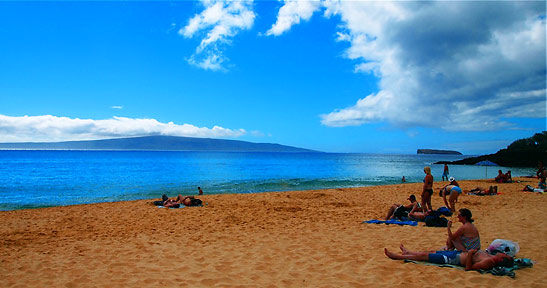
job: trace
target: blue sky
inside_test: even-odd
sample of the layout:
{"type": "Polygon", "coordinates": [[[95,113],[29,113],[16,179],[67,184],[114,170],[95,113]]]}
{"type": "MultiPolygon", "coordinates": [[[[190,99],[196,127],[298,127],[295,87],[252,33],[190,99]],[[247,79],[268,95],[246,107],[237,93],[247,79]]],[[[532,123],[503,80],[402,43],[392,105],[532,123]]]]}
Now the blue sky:
{"type": "Polygon", "coordinates": [[[518,139],[546,130],[546,30],[544,2],[419,2],[319,1],[209,1],[138,2],[0,2],[0,142],[58,141],[112,138],[131,136],[160,135],[218,138],[283,144],[329,152],[414,153],[418,148],[449,149],[468,154],[493,153],[518,139]]]}

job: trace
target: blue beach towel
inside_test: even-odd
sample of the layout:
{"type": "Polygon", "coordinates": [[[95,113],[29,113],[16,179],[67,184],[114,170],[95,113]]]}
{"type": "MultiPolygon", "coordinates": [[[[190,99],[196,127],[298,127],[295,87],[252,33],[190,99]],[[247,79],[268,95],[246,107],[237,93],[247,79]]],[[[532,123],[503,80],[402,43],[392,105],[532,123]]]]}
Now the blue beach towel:
{"type": "MultiPolygon", "coordinates": [[[[528,258],[514,258],[514,263],[513,267],[495,267],[489,270],[475,270],[482,274],[489,273],[496,276],[508,276],[512,278],[516,276],[514,270],[533,266],[533,261],[528,258]]],[[[461,270],[465,270],[465,268],[461,266],[454,265],[448,264],[437,264],[428,262],[409,260],[407,259],[403,261],[406,263],[410,262],[411,263],[427,265],[432,266],[444,267],[455,268],[461,270]]]]}
{"type": "Polygon", "coordinates": [[[364,221],[361,223],[376,224],[391,224],[404,225],[417,226],[418,221],[409,221],[391,220],[381,220],[371,219],[373,220],[364,221]]]}

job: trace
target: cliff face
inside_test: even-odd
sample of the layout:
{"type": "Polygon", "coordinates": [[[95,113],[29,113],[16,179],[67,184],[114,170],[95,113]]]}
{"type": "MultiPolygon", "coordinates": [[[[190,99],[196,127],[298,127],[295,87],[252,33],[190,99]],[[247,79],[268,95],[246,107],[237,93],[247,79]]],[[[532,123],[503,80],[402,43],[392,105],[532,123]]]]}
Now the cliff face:
{"type": "Polygon", "coordinates": [[[492,154],[475,157],[466,158],[461,160],[451,162],[445,161],[437,162],[438,164],[442,164],[446,163],[451,164],[456,164],[473,165],[480,161],[489,160],[496,163],[501,166],[512,167],[537,167],[538,161],[542,161],[545,165],[547,158],[547,131],[543,131],[542,133],[537,133],[532,137],[518,140],[509,145],[507,148],[500,150],[494,154],[492,154]]]}
{"type": "Polygon", "coordinates": [[[426,149],[418,149],[417,152],[417,154],[450,154],[457,155],[461,155],[463,154],[457,151],[445,150],[426,149]]]}

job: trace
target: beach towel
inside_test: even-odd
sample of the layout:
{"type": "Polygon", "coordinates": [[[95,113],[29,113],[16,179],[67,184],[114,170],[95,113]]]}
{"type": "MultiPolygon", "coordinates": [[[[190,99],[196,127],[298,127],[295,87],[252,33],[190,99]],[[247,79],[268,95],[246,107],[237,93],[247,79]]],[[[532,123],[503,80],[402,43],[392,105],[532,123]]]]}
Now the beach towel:
{"type": "MultiPolygon", "coordinates": [[[[533,261],[528,258],[514,258],[514,263],[513,267],[495,267],[489,270],[474,270],[482,274],[489,273],[496,276],[508,276],[512,278],[516,276],[514,271],[519,269],[533,266],[533,261]]],[[[433,266],[454,268],[462,270],[466,269],[462,266],[447,264],[438,264],[422,261],[418,261],[405,259],[404,262],[406,263],[408,262],[418,264],[433,266]]]]}
{"type": "Polygon", "coordinates": [[[373,220],[364,221],[361,223],[376,224],[391,224],[404,225],[417,226],[417,221],[409,221],[391,220],[381,220],[371,219],[373,220]]]}

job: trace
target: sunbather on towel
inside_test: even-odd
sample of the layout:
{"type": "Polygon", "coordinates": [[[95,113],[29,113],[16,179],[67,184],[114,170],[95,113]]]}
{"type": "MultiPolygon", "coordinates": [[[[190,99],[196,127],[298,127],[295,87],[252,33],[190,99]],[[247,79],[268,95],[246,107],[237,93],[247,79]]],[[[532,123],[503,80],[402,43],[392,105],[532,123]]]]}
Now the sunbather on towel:
{"type": "Polygon", "coordinates": [[[513,258],[510,256],[503,253],[499,253],[492,255],[485,251],[472,249],[467,252],[455,251],[419,251],[421,252],[407,250],[401,243],[400,250],[401,248],[402,253],[398,254],[391,252],[386,248],[384,248],[385,255],[391,259],[398,260],[403,260],[405,259],[419,261],[424,261],[437,264],[451,264],[465,267],[465,270],[489,270],[497,266],[503,266],[508,267],[513,266],[513,258]]]}
{"type": "Polygon", "coordinates": [[[453,234],[451,230],[452,222],[453,221],[449,221],[447,225],[448,237],[446,244],[447,246],[447,250],[451,250],[455,249],[461,251],[466,251],[474,249],[479,251],[480,247],[480,236],[478,230],[473,223],[472,214],[470,210],[464,208],[459,210],[458,217],[459,222],[460,222],[464,225],[455,232],[453,234]]]}
{"type": "Polygon", "coordinates": [[[468,191],[464,191],[465,194],[474,195],[482,195],[480,196],[487,195],[495,195],[498,193],[497,190],[498,186],[490,186],[489,189],[488,189],[481,187],[477,187],[468,191]]]}
{"type": "Polygon", "coordinates": [[[180,207],[181,204],[187,206],[191,206],[192,204],[192,199],[194,199],[194,197],[192,196],[183,196],[179,194],[176,199],[168,199],[164,201],[163,206],[168,207],[180,207]]]}

